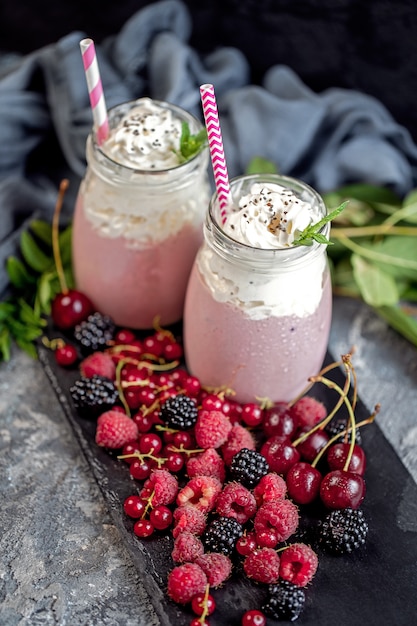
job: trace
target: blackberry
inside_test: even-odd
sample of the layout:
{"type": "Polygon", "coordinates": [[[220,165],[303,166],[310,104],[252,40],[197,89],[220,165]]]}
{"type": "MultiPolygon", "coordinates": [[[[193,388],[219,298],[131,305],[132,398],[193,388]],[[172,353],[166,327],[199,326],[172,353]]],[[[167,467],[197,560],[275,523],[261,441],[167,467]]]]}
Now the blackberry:
{"type": "Polygon", "coordinates": [[[74,385],[70,388],[70,393],[75,406],[81,414],[93,417],[113,407],[118,400],[118,392],[113,382],[109,379],[103,376],[95,375],[90,378],[82,377],[75,381],[74,385]]]}
{"type": "MultiPolygon", "coordinates": [[[[340,418],[336,420],[331,420],[330,424],[324,429],[329,436],[331,438],[339,433],[343,432],[348,426],[347,420],[343,418],[340,418]]],[[[361,446],[362,440],[360,430],[356,428],[355,443],[361,446]]],[[[342,442],[346,439],[344,434],[334,442],[342,442]]],[[[350,442],[351,440],[351,433],[349,433],[347,441],[350,442]]]]}
{"type": "Polygon", "coordinates": [[[324,520],[319,523],[319,542],[326,550],[334,554],[340,554],[349,553],[363,545],[365,543],[368,531],[368,524],[362,510],[349,508],[335,510],[326,516],[324,520]]]}
{"type": "Polygon", "coordinates": [[[160,408],[160,417],[169,427],[180,430],[186,430],[192,428],[197,421],[198,413],[197,405],[194,399],[183,394],[179,394],[175,396],[169,397],[160,408]]]}
{"type": "Polygon", "coordinates": [[[256,486],[264,475],[268,474],[269,468],[268,463],[264,456],[258,452],[247,448],[243,448],[238,453],[234,455],[230,467],[230,473],[233,479],[239,482],[250,489],[256,486]]]}
{"type": "Polygon", "coordinates": [[[75,339],[79,342],[84,353],[94,352],[100,349],[107,347],[114,337],[115,329],[115,325],[112,319],[108,315],[103,315],[99,312],[95,312],[75,327],[74,332],[75,339]]]}
{"type": "Polygon", "coordinates": [[[234,549],[237,540],[242,536],[243,532],[242,525],[233,518],[223,517],[218,517],[212,521],[205,531],[202,537],[202,541],[206,551],[208,552],[221,553],[227,556],[231,555],[234,549]]]}
{"type": "Polygon", "coordinates": [[[262,607],[263,612],[268,616],[278,620],[295,621],[299,616],[303,609],[305,601],[305,593],[300,587],[288,581],[283,580],[277,584],[269,585],[269,595],[267,600],[262,607]]]}

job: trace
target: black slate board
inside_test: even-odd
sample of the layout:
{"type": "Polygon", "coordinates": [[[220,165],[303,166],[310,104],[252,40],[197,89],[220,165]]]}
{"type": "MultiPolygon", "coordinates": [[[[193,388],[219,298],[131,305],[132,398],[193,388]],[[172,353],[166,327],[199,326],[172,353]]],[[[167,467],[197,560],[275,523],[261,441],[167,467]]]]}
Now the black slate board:
{"type": "MultiPolygon", "coordinates": [[[[368,461],[366,473],[367,494],[362,507],[368,520],[370,528],[366,545],[355,553],[341,557],[331,556],[319,551],[319,568],[306,593],[306,605],[297,623],[301,626],[355,626],[363,623],[369,626],[410,626],[417,623],[417,486],[376,423],[362,429],[362,438],[368,461]]],[[[133,522],[124,515],[122,505],[125,498],[136,491],[135,481],[131,479],[126,465],[94,443],[95,423],[77,416],[68,389],[79,375],[77,371],[67,371],[57,365],[52,351],[39,344],[38,349],[39,358],[65,413],[102,492],[112,517],[148,592],[162,626],[188,626],[194,616],[190,611],[171,602],[165,593],[167,573],[174,565],[171,558],[172,540],[168,535],[140,541],[132,532],[133,522]]],[[[217,607],[210,619],[210,626],[239,626],[245,610],[260,607],[265,594],[263,586],[252,583],[237,572],[223,587],[213,591],[217,607]]],[[[317,385],[313,390],[315,396],[330,407],[334,406],[333,392],[323,385],[317,385]]],[[[300,538],[308,541],[308,525],[324,512],[315,508],[308,513],[305,536],[302,525],[300,538]]],[[[359,400],[356,412],[358,421],[369,417],[369,411],[359,400]]],[[[329,377],[343,387],[344,375],[341,370],[333,370],[329,377]]],[[[326,362],[333,362],[331,355],[327,355],[326,362]]],[[[279,624],[268,618],[268,625],[279,624]]]]}

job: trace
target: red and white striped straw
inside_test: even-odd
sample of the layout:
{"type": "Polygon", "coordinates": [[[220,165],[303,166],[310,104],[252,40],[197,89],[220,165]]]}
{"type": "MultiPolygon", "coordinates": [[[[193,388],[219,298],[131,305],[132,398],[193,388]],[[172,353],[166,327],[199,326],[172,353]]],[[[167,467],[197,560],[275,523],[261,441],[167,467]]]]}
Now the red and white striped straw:
{"type": "Polygon", "coordinates": [[[228,208],[231,204],[231,196],[229,180],[223,145],[222,137],[216,100],[214,90],[213,84],[205,84],[200,86],[200,91],[205,122],[207,131],[209,148],[210,152],[216,188],[219,202],[221,218],[224,224],[226,219],[228,208]]]}
{"type": "Polygon", "coordinates": [[[100,145],[107,139],[109,131],[108,116],[97,59],[94,42],[91,38],[81,40],[80,45],[85,73],[88,90],[93,117],[94,128],[98,144],[100,145]]]}

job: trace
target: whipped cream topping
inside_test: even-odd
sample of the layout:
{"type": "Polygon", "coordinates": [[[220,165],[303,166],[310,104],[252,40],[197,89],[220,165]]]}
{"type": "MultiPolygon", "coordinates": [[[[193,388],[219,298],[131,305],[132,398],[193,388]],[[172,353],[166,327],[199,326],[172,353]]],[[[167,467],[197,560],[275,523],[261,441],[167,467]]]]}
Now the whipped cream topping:
{"type": "Polygon", "coordinates": [[[304,201],[290,189],[275,183],[253,183],[249,193],[240,199],[238,207],[231,210],[226,219],[223,229],[230,237],[241,243],[257,248],[270,249],[290,247],[304,229],[319,220],[321,216],[317,208],[304,201]]]}
{"type": "Polygon", "coordinates": [[[121,119],[116,127],[112,129],[107,140],[102,145],[103,152],[110,158],[123,166],[143,170],[163,170],[180,165],[177,153],[179,151],[182,126],[181,120],[173,115],[170,109],[165,108],[148,98],[140,98],[136,103],[121,119]]]}

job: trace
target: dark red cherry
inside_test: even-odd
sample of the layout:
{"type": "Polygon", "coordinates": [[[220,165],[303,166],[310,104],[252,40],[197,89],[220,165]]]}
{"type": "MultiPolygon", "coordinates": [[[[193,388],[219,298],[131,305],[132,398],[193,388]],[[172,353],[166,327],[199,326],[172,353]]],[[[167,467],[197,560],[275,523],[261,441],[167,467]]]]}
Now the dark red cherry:
{"type": "MultiPolygon", "coordinates": [[[[338,443],[332,446],[327,453],[327,458],[328,464],[331,470],[343,469],[350,450],[350,444],[342,442],[343,443],[338,443]]],[[[348,471],[358,474],[363,476],[366,468],[366,458],[365,453],[362,447],[356,444],[355,443],[352,456],[349,464],[348,471]]]]}
{"type": "Polygon", "coordinates": [[[320,490],[320,497],[325,506],[330,509],[343,509],[348,508],[357,509],[364,499],[366,490],[365,481],[361,475],[342,470],[334,470],[325,475],[321,483],[320,490]]]}
{"type": "Polygon", "coordinates": [[[292,438],[296,431],[298,424],[296,420],[289,410],[286,402],[279,402],[270,407],[272,408],[265,409],[264,414],[263,427],[265,434],[269,437],[276,435],[284,435],[290,438],[292,438]]]}
{"type": "Polygon", "coordinates": [[[290,438],[283,436],[273,436],[266,441],[262,446],[260,452],[266,459],[269,465],[269,470],[285,476],[291,466],[300,460],[300,454],[296,448],[291,443],[290,438]]]}
{"type": "Polygon", "coordinates": [[[52,301],[51,312],[52,319],[55,325],[61,329],[68,329],[72,328],[79,323],[87,318],[94,310],[93,304],[86,295],[76,290],[71,289],[66,292],[59,293],[52,301]]]}
{"type": "MultiPolygon", "coordinates": [[[[319,429],[311,434],[303,441],[296,446],[303,459],[311,463],[315,458],[320,450],[325,446],[329,439],[328,434],[323,430],[319,429]]],[[[299,433],[307,432],[311,427],[307,427],[299,433]]]]}
{"type": "Polygon", "coordinates": [[[304,462],[297,462],[291,467],[286,476],[286,479],[288,494],[296,504],[308,504],[314,501],[319,495],[322,476],[317,468],[313,467],[308,463],[304,462]]]}

